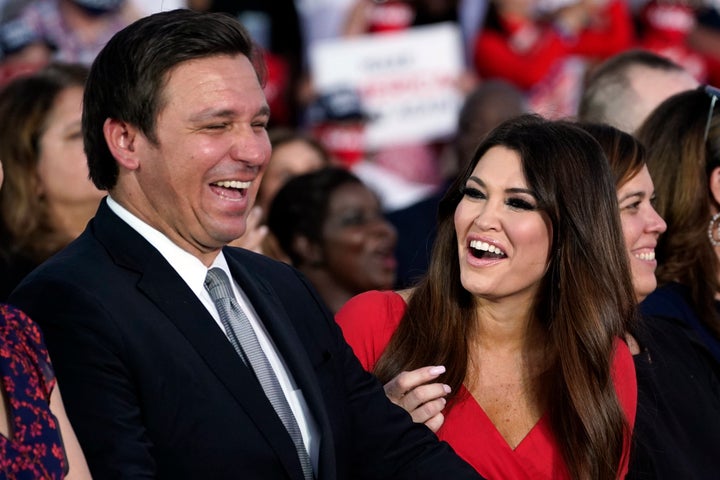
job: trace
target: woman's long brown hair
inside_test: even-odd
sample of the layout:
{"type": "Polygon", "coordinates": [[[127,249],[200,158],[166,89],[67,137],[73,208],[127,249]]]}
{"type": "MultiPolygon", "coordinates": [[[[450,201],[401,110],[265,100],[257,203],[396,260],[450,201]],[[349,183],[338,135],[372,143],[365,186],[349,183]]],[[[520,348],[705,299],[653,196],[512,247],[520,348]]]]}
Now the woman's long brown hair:
{"type": "Polygon", "coordinates": [[[9,83],[0,92],[0,155],[5,171],[4,185],[0,192],[0,220],[4,223],[3,228],[10,237],[11,254],[21,254],[39,263],[45,260],[72,240],[66,233],[60,231],[52,224],[46,199],[38,194],[40,181],[37,172],[40,155],[40,140],[47,126],[48,117],[56,100],[65,89],[73,87],[83,87],[87,76],[87,66],[57,63],[49,65],[29,77],[20,77],[9,83]]]}
{"type": "Polygon", "coordinates": [[[711,218],[710,206],[712,201],[709,189],[709,173],[716,167],[720,167],[720,106],[716,106],[713,114],[707,142],[704,137],[711,99],[703,90],[694,90],[675,95],[664,102],[649,116],[637,132],[637,136],[647,149],[647,164],[654,183],[657,197],[656,209],[667,223],[667,231],[660,237],[656,251],[658,266],[656,274],[660,285],[675,281],[689,288],[692,303],[698,317],[720,340],[720,317],[715,308],[715,295],[719,290],[718,274],[720,262],[708,238],[708,225],[711,218]]]}
{"type": "Polygon", "coordinates": [[[477,309],[474,298],[460,283],[457,240],[453,220],[455,209],[462,197],[461,189],[482,156],[493,146],[503,146],[519,153],[528,185],[538,197],[539,208],[551,219],[553,232],[551,258],[531,315],[544,328],[552,360],[548,376],[550,380],[547,402],[553,431],[572,477],[580,479],[616,479],[628,428],[611,379],[611,364],[616,341],[635,312],[635,300],[622,236],[613,178],[599,145],[585,132],[567,122],[553,122],[531,115],[523,115],[496,128],[479,147],[473,159],[452,185],[440,204],[438,216],[438,233],[428,272],[409,299],[407,310],[374,371],[384,384],[402,371],[429,365],[445,364],[447,373],[443,380],[457,393],[462,383],[473,384],[468,372],[470,343],[475,335],[477,309]]]}

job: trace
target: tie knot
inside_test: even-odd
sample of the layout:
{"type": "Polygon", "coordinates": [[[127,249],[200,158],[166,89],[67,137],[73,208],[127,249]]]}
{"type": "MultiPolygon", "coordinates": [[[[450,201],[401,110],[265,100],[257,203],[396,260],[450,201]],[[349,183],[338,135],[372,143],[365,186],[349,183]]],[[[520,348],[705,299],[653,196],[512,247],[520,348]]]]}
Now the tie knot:
{"type": "Polygon", "coordinates": [[[205,281],[205,286],[214,302],[219,299],[232,298],[233,296],[229,279],[226,273],[221,269],[216,267],[209,270],[208,271],[205,281]]]}

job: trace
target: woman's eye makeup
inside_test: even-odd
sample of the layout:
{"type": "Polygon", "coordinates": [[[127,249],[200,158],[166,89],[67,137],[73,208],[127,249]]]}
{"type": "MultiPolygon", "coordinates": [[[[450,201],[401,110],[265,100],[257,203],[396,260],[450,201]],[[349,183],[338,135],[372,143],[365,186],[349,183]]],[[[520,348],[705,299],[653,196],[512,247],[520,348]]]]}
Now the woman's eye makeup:
{"type": "Polygon", "coordinates": [[[512,208],[522,210],[534,210],[537,208],[534,202],[521,198],[513,197],[515,198],[509,198],[505,203],[512,208]]]}
{"type": "Polygon", "coordinates": [[[483,192],[482,192],[478,189],[474,187],[469,186],[465,186],[461,188],[461,193],[463,196],[467,196],[471,198],[480,199],[485,198],[485,196],[483,192]]]}
{"type": "MultiPolygon", "coordinates": [[[[536,210],[537,206],[535,201],[531,199],[527,199],[520,197],[511,196],[505,200],[505,204],[514,209],[521,210],[536,210]]],[[[474,199],[486,199],[487,197],[485,193],[476,187],[468,186],[464,186],[461,190],[461,195],[474,199]]]]}

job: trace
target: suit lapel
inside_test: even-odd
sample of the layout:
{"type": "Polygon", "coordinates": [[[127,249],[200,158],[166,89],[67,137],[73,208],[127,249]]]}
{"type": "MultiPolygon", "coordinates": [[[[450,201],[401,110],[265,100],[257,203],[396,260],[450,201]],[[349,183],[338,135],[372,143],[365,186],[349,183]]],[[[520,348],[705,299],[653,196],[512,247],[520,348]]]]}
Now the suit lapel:
{"type": "Polygon", "coordinates": [[[330,469],[334,462],[332,432],[323,395],[305,345],[303,345],[292,321],[272,286],[263,278],[251,272],[231,255],[225,254],[226,258],[233,276],[247,296],[276,346],[298,387],[302,392],[317,425],[321,436],[319,464],[323,470],[330,469]]]}
{"type": "Polygon", "coordinates": [[[187,285],[156,249],[133,229],[115,215],[103,201],[96,217],[95,233],[118,265],[137,271],[141,276],[137,286],[179,330],[205,362],[210,370],[227,388],[277,453],[291,478],[302,479],[302,472],[293,442],[253,374],[243,363],[213,318],[187,285]]]}

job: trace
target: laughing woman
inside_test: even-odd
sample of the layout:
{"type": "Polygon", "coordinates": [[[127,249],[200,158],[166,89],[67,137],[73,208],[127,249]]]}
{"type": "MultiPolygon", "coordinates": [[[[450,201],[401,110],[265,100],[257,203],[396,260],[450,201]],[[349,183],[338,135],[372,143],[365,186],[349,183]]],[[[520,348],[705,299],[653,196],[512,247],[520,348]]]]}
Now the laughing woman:
{"type": "Polygon", "coordinates": [[[522,116],[501,125],[487,137],[464,172],[458,176],[439,206],[438,234],[429,271],[416,289],[398,292],[371,292],[352,298],[336,316],[347,339],[366,368],[374,372],[386,386],[386,395],[434,431],[487,479],[617,479],[625,475],[636,402],[635,372],[629,348],[620,338],[635,315],[635,302],[619,219],[613,178],[599,146],[588,134],[569,123],[547,121],[535,116],[522,116]]]}

